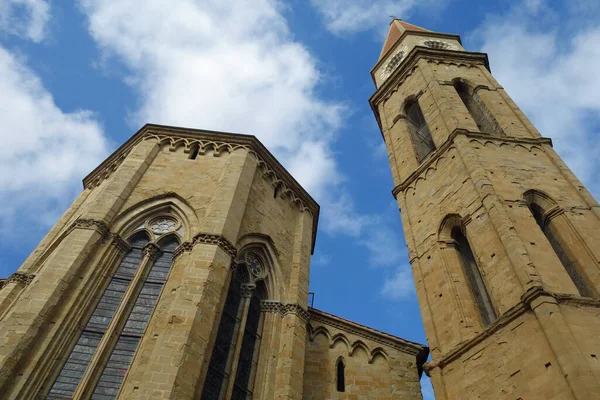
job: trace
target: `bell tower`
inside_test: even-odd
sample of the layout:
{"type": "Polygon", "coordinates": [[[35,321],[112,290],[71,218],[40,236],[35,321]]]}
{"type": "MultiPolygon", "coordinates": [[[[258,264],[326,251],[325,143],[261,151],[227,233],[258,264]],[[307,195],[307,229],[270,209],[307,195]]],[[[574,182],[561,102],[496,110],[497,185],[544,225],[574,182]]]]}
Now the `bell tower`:
{"type": "Polygon", "coordinates": [[[394,19],[379,59],[371,72],[377,91],[369,100],[386,144],[395,187],[392,192],[398,201],[416,289],[432,359],[425,366],[438,400],[463,399],[600,399],[600,268],[600,206],[554,151],[551,139],[543,137],[490,73],[487,54],[465,51],[458,35],[437,33],[394,19]]]}

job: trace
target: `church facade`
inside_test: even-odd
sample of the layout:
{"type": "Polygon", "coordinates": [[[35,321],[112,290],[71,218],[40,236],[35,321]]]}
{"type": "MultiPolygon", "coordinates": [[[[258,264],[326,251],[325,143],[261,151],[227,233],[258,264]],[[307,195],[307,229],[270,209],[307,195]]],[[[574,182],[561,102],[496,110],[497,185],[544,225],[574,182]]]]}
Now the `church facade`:
{"type": "Polygon", "coordinates": [[[0,394],[6,399],[357,399],[422,399],[419,380],[423,370],[430,375],[437,399],[600,399],[598,332],[600,236],[600,206],[553,151],[550,139],[542,137],[491,75],[486,55],[464,51],[458,36],[432,32],[394,19],[379,60],[371,72],[377,90],[370,100],[387,148],[420,305],[432,358],[426,364],[429,348],[341,318],[308,306],[309,261],[314,247],[320,207],[254,136],[146,124],[84,180],[84,190],[17,271],[0,283],[0,394]]]}

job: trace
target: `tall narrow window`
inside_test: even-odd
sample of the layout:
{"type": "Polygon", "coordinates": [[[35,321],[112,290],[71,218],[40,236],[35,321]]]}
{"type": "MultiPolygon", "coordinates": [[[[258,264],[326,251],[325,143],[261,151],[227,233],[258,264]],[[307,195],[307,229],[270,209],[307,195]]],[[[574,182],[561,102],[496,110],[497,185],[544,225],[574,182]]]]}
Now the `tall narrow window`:
{"type": "Polygon", "coordinates": [[[469,285],[472,291],[477,307],[479,310],[484,325],[487,326],[493,322],[497,317],[489,296],[479,269],[467,239],[459,227],[454,227],[451,234],[454,240],[461,258],[464,270],[468,280],[469,285]]]}
{"type": "Polygon", "coordinates": [[[219,399],[223,387],[223,383],[228,376],[228,367],[227,362],[233,346],[234,335],[236,328],[240,321],[240,307],[242,298],[241,291],[241,285],[247,280],[244,268],[236,268],[229,287],[215,342],[212,353],[208,371],[203,389],[202,400],[214,400],[219,399]]]}
{"type": "Polygon", "coordinates": [[[92,400],[100,400],[115,399],[119,390],[148,323],[171,267],[173,259],[173,251],[180,244],[172,234],[158,243],[161,253],[152,266],[144,282],[115,345],[93,393],[92,400]]]}
{"type": "Polygon", "coordinates": [[[586,297],[593,297],[592,291],[585,280],[578,271],[576,263],[569,255],[563,247],[560,240],[552,231],[551,226],[545,222],[545,211],[538,205],[532,202],[529,207],[538,225],[548,240],[557,256],[576,287],[580,295],[586,297]]]}
{"type": "Polygon", "coordinates": [[[470,89],[465,81],[461,79],[456,79],[454,82],[454,86],[462,101],[478,128],[480,132],[491,134],[495,136],[503,136],[502,130],[496,121],[482,102],[478,94],[470,89]]]}
{"type": "Polygon", "coordinates": [[[132,234],[127,241],[131,247],[118,266],[95,308],[50,389],[46,398],[56,400],[72,399],[76,393],[91,393],[91,399],[108,400],[116,398],[150,318],[173,262],[173,252],[179,244],[179,237],[184,231],[182,224],[173,216],[162,216],[149,219],[135,228],[138,231],[132,234]]]}
{"type": "Polygon", "coordinates": [[[336,367],[336,379],[337,391],[340,392],[345,392],[345,366],[343,361],[341,357],[337,362],[336,367]]]}
{"type": "Polygon", "coordinates": [[[149,241],[148,235],[144,232],[140,232],[128,240],[132,248],[124,257],[86,325],[76,344],[62,368],[48,395],[47,399],[70,399],[74,394],[99,344],[115,314],[118,307],[141,262],[143,248],[149,241]]]}
{"type": "Polygon", "coordinates": [[[421,110],[417,102],[415,101],[410,101],[405,108],[405,114],[407,118],[418,161],[420,162],[431,152],[435,149],[435,145],[431,136],[431,134],[421,110]]]}
{"type": "Polygon", "coordinates": [[[238,399],[249,400],[253,398],[254,382],[257,368],[263,321],[261,310],[261,302],[267,298],[266,288],[263,280],[266,276],[266,271],[262,264],[261,258],[253,253],[248,253],[242,256],[243,262],[238,265],[232,279],[228,291],[209,365],[205,382],[202,391],[201,400],[238,399]]]}

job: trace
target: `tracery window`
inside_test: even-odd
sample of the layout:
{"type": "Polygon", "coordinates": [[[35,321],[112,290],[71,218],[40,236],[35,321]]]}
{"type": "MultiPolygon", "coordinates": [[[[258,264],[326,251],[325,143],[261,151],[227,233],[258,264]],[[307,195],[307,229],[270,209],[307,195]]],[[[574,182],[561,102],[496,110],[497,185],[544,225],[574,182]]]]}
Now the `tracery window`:
{"type": "Polygon", "coordinates": [[[462,232],[460,227],[454,227],[452,231],[451,235],[455,242],[455,245],[460,256],[465,274],[472,292],[484,326],[487,326],[496,320],[497,316],[488,293],[480,271],[466,236],[462,232]]]}
{"type": "Polygon", "coordinates": [[[253,398],[254,379],[257,368],[263,321],[261,310],[261,302],[267,298],[264,280],[266,273],[262,259],[256,254],[251,251],[242,256],[242,262],[238,264],[232,277],[219,325],[201,398],[205,400],[232,399],[248,400],[253,398]]]}
{"type": "Polygon", "coordinates": [[[173,260],[173,252],[179,244],[179,236],[183,231],[181,225],[176,218],[168,216],[149,220],[137,227],[127,241],[131,248],[125,255],[113,275],[75,345],[71,350],[48,394],[47,399],[72,399],[77,392],[92,392],[91,398],[106,400],[116,398],[150,318],[171,268],[173,260]],[[92,371],[100,371],[99,378],[92,371]]]}
{"type": "Polygon", "coordinates": [[[405,108],[405,114],[407,118],[409,127],[411,133],[412,139],[416,153],[417,159],[420,162],[430,153],[436,148],[431,135],[430,131],[419,105],[416,100],[408,102],[405,108]]]}

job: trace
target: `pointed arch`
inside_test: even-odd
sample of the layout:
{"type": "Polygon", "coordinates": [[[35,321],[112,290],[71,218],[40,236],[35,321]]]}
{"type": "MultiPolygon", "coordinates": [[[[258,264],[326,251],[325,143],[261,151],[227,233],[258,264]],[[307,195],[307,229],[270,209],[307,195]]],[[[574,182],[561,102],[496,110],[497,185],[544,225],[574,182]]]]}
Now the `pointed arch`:
{"type": "Polygon", "coordinates": [[[490,134],[496,136],[504,136],[504,133],[478,94],[474,84],[463,78],[456,78],[452,80],[452,82],[455,89],[471,117],[477,126],[480,132],[490,134]]]}
{"type": "Polygon", "coordinates": [[[364,350],[367,356],[369,356],[371,352],[369,348],[364,342],[360,340],[356,340],[356,341],[352,343],[350,355],[352,355],[359,349],[360,349],[364,350]]]}
{"type": "Polygon", "coordinates": [[[461,266],[475,303],[479,312],[480,318],[484,326],[488,326],[498,318],[489,295],[481,272],[467,237],[465,227],[459,214],[449,214],[442,220],[438,233],[438,238],[457,252],[458,258],[461,262],[461,266]]]}
{"type": "Polygon", "coordinates": [[[532,215],[540,229],[542,231],[580,295],[584,297],[595,297],[595,291],[572,249],[572,244],[569,240],[565,240],[566,237],[575,236],[572,232],[565,232],[565,229],[572,230],[571,226],[565,218],[563,209],[559,207],[556,201],[547,194],[538,190],[533,189],[525,192],[523,196],[532,215]],[[565,224],[562,224],[562,230],[557,222],[557,218],[564,220],[565,224]]]}
{"type": "Polygon", "coordinates": [[[369,362],[369,364],[372,364],[375,359],[375,357],[380,356],[385,359],[389,366],[389,359],[387,354],[383,348],[379,347],[377,347],[371,351],[369,362]]]}
{"type": "Polygon", "coordinates": [[[311,341],[314,341],[317,336],[319,335],[323,335],[327,340],[327,344],[331,343],[331,336],[327,328],[323,326],[318,326],[317,328],[313,328],[309,323],[309,337],[311,341]]]}
{"type": "Polygon", "coordinates": [[[333,348],[337,342],[340,342],[346,346],[346,350],[349,356],[350,355],[352,354],[352,347],[349,341],[346,336],[342,333],[336,333],[331,339],[330,346],[328,347],[333,348]]]}
{"type": "Polygon", "coordinates": [[[345,392],[345,361],[343,357],[344,356],[341,356],[337,358],[335,366],[336,370],[336,388],[337,392],[345,392]]]}

